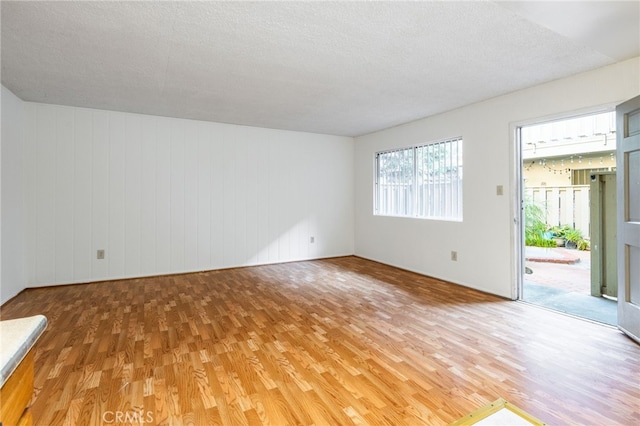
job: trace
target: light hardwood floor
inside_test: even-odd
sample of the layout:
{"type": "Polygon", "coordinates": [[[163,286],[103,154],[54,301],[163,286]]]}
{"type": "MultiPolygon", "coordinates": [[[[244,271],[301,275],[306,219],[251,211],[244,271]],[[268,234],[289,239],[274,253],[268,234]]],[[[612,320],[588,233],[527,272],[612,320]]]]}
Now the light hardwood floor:
{"type": "Polygon", "coordinates": [[[340,258],[172,276],[26,290],[1,308],[2,320],[36,314],[46,314],[50,325],[36,346],[35,392],[31,404],[35,425],[88,425],[128,423],[161,425],[326,424],[444,425],[501,397],[550,424],[623,425],[640,424],[640,347],[615,329],[542,310],[355,257],[340,258]]]}

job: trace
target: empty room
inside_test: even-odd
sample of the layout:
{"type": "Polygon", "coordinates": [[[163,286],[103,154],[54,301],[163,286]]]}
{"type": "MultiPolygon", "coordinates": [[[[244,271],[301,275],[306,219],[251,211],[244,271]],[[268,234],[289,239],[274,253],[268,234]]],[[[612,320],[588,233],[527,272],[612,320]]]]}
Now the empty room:
{"type": "MultiPolygon", "coordinates": [[[[423,425],[478,424],[629,425],[640,421],[640,1],[505,2],[495,1],[342,2],[156,1],[1,1],[0,418],[1,425],[423,425]],[[585,234],[583,259],[614,259],[618,289],[605,301],[618,310],[613,326],[522,301],[524,279],[541,275],[541,266],[526,267],[523,150],[572,155],[564,138],[522,138],[522,129],[603,114],[611,118],[607,130],[575,128],[576,138],[592,141],[594,152],[616,162],[605,173],[618,183],[604,229],[616,233],[606,251],[585,234]]],[[[560,224],[548,222],[535,237],[547,244],[560,224]]],[[[536,166],[545,173],[554,160],[551,155],[536,166]]]]}

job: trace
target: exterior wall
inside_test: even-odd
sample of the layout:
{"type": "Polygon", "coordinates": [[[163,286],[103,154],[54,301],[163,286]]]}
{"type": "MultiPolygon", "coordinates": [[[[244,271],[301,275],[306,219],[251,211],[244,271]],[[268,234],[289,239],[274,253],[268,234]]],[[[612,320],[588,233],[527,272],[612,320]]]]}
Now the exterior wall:
{"type": "Polygon", "coordinates": [[[616,166],[616,159],[615,154],[605,153],[604,154],[586,155],[580,155],[581,159],[576,155],[572,160],[570,157],[562,158],[556,158],[549,160],[545,160],[541,163],[542,159],[523,160],[523,177],[525,181],[525,186],[529,187],[534,186],[564,186],[571,185],[571,179],[572,171],[579,170],[584,171],[588,174],[591,171],[600,171],[600,169],[615,170],[616,166]]]}

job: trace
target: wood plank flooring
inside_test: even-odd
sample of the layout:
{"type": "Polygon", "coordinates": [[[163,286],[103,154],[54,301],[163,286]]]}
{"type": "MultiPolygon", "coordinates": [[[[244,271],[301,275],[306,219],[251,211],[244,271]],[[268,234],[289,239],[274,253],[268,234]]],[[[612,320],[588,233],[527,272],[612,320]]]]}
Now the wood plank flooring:
{"type": "Polygon", "coordinates": [[[35,425],[155,424],[160,425],[328,425],[443,425],[501,397],[550,424],[621,425],[640,424],[640,347],[616,330],[492,296],[355,257],[346,257],[182,275],[27,290],[1,308],[2,320],[43,313],[49,320],[49,327],[35,347],[35,391],[31,402],[35,425]]]}

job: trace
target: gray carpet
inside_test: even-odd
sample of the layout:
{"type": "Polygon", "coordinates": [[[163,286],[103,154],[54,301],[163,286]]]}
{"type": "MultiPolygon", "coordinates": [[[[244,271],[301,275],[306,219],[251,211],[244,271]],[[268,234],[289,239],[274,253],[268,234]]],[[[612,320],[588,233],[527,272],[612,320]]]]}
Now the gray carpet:
{"type": "Polygon", "coordinates": [[[617,325],[617,302],[600,297],[595,297],[590,295],[577,293],[531,283],[525,281],[524,286],[523,301],[542,306],[569,314],[599,322],[615,326],[617,325]]]}

